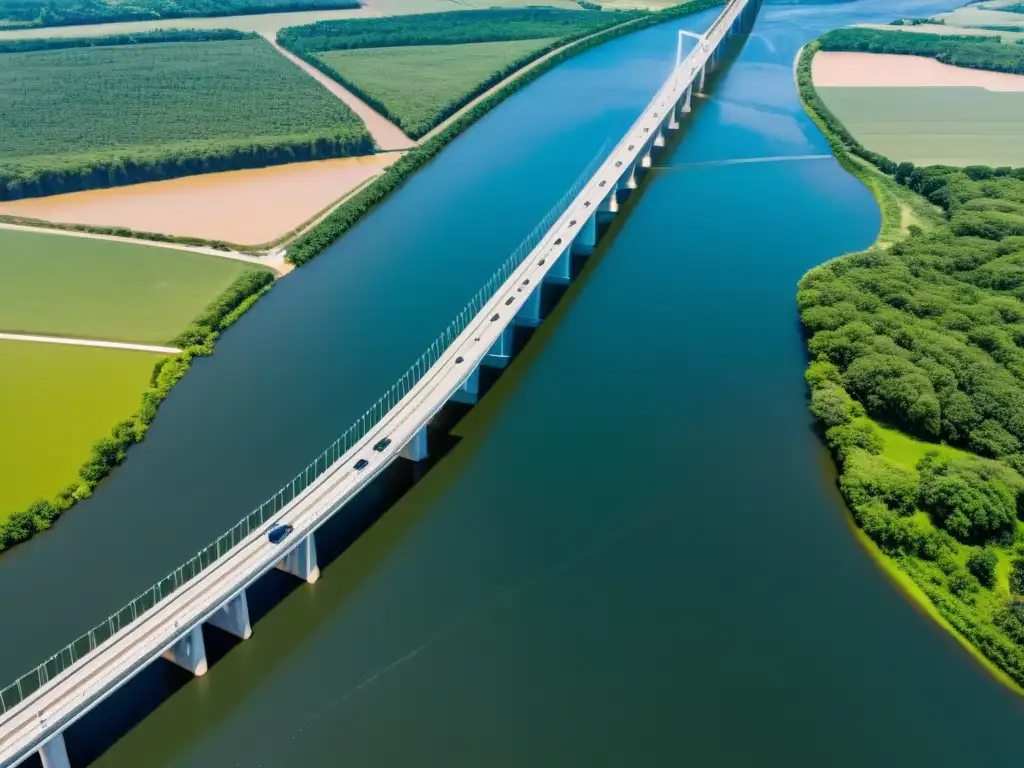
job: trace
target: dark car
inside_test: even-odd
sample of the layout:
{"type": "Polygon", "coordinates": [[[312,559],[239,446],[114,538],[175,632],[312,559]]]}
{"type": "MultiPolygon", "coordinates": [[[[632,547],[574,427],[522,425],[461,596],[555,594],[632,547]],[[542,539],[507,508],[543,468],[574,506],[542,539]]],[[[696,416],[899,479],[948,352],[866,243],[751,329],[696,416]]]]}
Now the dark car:
{"type": "Polygon", "coordinates": [[[373,451],[381,452],[385,450],[392,442],[390,438],[385,438],[377,442],[373,447],[373,451]]]}
{"type": "Polygon", "coordinates": [[[368,460],[364,459],[360,459],[355,463],[354,468],[356,471],[360,471],[364,469],[369,464],[368,460]]]}
{"type": "Polygon", "coordinates": [[[273,544],[278,544],[288,535],[294,530],[293,526],[289,524],[275,524],[268,530],[268,539],[273,544]]]}
{"type": "Polygon", "coordinates": [[[460,364],[464,361],[464,357],[460,356],[458,356],[455,361],[456,364],[460,364]]]}

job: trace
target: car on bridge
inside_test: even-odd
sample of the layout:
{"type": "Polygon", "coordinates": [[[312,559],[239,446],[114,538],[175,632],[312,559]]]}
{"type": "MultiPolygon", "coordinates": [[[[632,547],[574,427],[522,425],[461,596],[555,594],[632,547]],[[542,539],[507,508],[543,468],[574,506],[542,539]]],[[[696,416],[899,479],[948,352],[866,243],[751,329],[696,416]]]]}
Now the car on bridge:
{"type": "Polygon", "coordinates": [[[289,534],[295,529],[291,524],[275,524],[268,530],[268,540],[273,544],[278,544],[289,534]]]}
{"type": "Polygon", "coordinates": [[[357,472],[362,471],[367,466],[369,462],[365,458],[361,458],[355,463],[354,468],[357,472]]]}
{"type": "Polygon", "coordinates": [[[379,452],[383,452],[392,442],[390,438],[384,438],[378,442],[373,446],[373,450],[379,452]]]}

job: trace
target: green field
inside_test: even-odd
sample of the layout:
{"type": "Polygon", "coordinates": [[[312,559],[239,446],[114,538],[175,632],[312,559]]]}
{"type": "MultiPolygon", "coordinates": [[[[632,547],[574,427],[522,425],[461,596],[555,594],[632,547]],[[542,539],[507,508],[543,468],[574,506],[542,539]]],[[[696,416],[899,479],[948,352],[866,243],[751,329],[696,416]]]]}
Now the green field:
{"type": "Polygon", "coordinates": [[[164,344],[177,335],[244,271],[252,268],[251,264],[186,251],[79,237],[0,230],[0,331],[164,344]]]}
{"type": "Polygon", "coordinates": [[[638,17],[638,12],[569,10],[560,8],[527,7],[492,9],[325,22],[281,30],[277,42],[347,87],[401,127],[412,139],[421,137],[468,102],[549,49],[638,17]]]}
{"type": "Polygon", "coordinates": [[[140,352],[24,342],[0,341],[0,422],[3,426],[3,438],[0,442],[0,462],[4,480],[0,485],[0,523],[13,512],[20,511],[38,499],[54,497],[64,486],[76,481],[79,468],[88,457],[93,443],[109,434],[112,426],[138,410],[142,392],[147,388],[157,355],[140,352]]]}
{"type": "Polygon", "coordinates": [[[1024,166],[1024,142],[1021,138],[1024,121],[1024,92],[996,92],[978,88],[949,87],[885,88],[824,87],[816,89],[828,107],[864,146],[887,157],[922,165],[940,164],[962,166],[979,164],[995,166],[1024,166]]]}
{"type": "Polygon", "coordinates": [[[335,97],[259,38],[200,42],[155,43],[0,54],[0,199],[60,192],[189,174],[364,152],[373,146],[362,122],[335,97]]]}
{"type": "Polygon", "coordinates": [[[457,103],[495,73],[509,68],[519,60],[554,43],[555,39],[541,39],[449,45],[429,45],[330,51],[319,55],[320,60],[339,73],[343,79],[354,84],[385,106],[392,119],[411,135],[421,135],[436,123],[437,115],[452,103],[457,103]]]}

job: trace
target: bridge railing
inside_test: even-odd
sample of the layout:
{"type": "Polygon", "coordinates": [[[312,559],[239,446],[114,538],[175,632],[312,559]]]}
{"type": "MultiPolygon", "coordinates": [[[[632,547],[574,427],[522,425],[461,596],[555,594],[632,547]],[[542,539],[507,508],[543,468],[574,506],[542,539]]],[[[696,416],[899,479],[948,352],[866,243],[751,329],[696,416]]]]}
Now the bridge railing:
{"type": "Polygon", "coordinates": [[[229,553],[249,536],[271,520],[301,493],[323,475],[383,419],[429,370],[537,245],[588,182],[607,155],[611,141],[606,142],[567,191],[519,244],[437,338],[389,389],[340,436],[279,491],[199,552],[103,621],[0,692],[0,714],[11,709],[145,614],[229,553]]]}

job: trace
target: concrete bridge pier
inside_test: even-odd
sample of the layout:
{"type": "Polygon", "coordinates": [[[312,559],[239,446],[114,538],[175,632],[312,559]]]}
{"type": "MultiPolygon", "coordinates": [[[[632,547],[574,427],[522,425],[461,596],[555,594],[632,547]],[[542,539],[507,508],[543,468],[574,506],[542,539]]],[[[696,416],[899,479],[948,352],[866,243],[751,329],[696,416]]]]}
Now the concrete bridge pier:
{"type": "Polygon", "coordinates": [[[401,458],[416,462],[423,461],[429,457],[428,449],[426,425],[417,431],[409,442],[403,448],[400,454],[401,458]]]}
{"type": "Polygon", "coordinates": [[[638,182],[636,172],[638,161],[634,161],[628,167],[619,182],[621,188],[628,190],[635,190],[638,186],[638,182]]]}
{"type": "Polygon", "coordinates": [[[70,768],[70,762],[68,756],[62,732],[54,736],[41,747],[38,752],[42,763],[43,768],[70,768]]]}
{"type": "Polygon", "coordinates": [[[164,658],[191,672],[198,677],[206,673],[208,666],[202,629],[202,623],[195,626],[180,638],[163,654],[164,658]]]}
{"type": "Polygon", "coordinates": [[[495,368],[504,369],[511,360],[512,352],[513,334],[514,330],[512,324],[508,324],[503,330],[500,336],[496,340],[484,358],[482,364],[495,368]]]}
{"type": "Polygon", "coordinates": [[[252,633],[245,590],[243,590],[223,604],[219,610],[207,619],[208,623],[241,639],[248,639],[252,633]]]}
{"type": "Polygon", "coordinates": [[[691,106],[692,92],[692,85],[686,88],[682,101],[680,111],[683,113],[690,113],[692,108],[691,106]]]}
{"type": "Polygon", "coordinates": [[[541,314],[541,286],[538,284],[528,295],[514,317],[513,322],[516,326],[525,327],[535,327],[539,325],[542,319],[541,314]]]}
{"type": "Polygon", "coordinates": [[[618,182],[615,182],[606,196],[598,206],[598,214],[613,214],[617,213],[619,209],[618,196],[618,182]]]}
{"type": "Polygon", "coordinates": [[[317,559],[314,534],[310,533],[277,563],[277,568],[293,575],[311,584],[317,581],[320,574],[317,559]]]}
{"type": "Polygon", "coordinates": [[[553,284],[565,284],[571,282],[571,245],[562,252],[544,278],[544,281],[553,284]]]}
{"type": "Polygon", "coordinates": [[[477,365],[466,380],[452,396],[450,400],[454,402],[470,405],[474,405],[479,401],[480,379],[480,369],[477,365]]]}
{"type": "Polygon", "coordinates": [[[572,253],[586,256],[591,254],[596,247],[597,239],[597,231],[596,212],[588,217],[579,233],[574,239],[571,248],[572,253]]]}
{"type": "Polygon", "coordinates": [[[703,94],[705,87],[707,64],[701,66],[698,90],[698,94],[703,94]]]}
{"type": "Polygon", "coordinates": [[[646,144],[643,150],[643,154],[640,161],[640,167],[644,169],[649,169],[652,165],[652,154],[653,140],[652,140],[646,144]]]}

